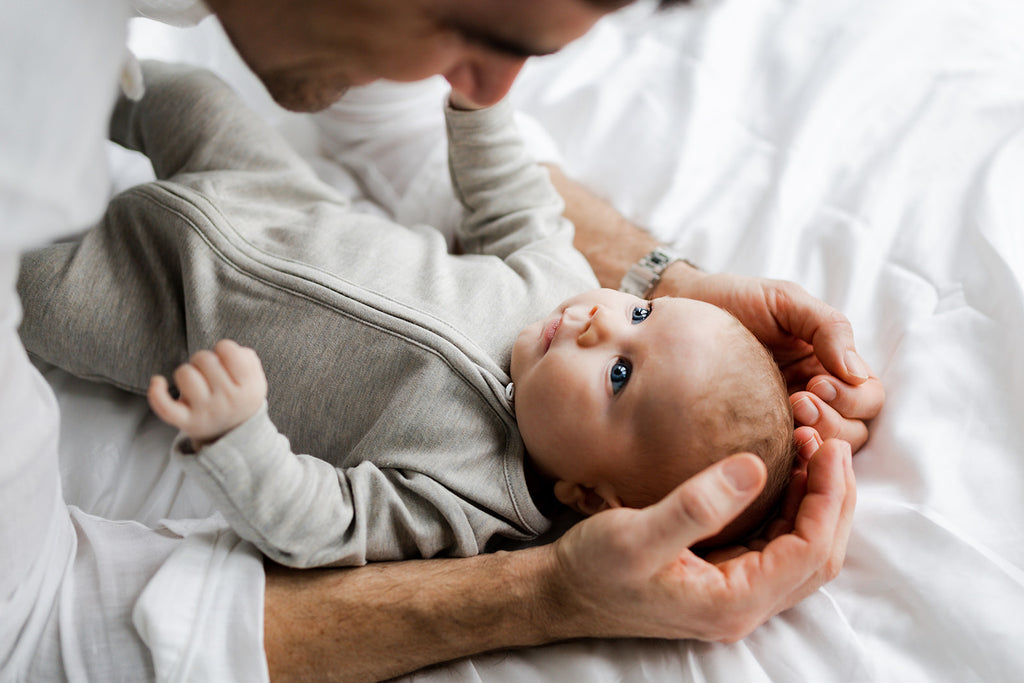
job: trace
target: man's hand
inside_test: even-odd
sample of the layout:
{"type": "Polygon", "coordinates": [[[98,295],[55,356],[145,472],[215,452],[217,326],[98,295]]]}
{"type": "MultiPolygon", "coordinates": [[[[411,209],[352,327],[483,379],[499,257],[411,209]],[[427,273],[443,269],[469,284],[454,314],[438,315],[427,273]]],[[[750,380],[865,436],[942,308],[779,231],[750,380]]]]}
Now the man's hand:
{"type": "Polygon", "coordinates": [[[844,315],[791,282],[726,274],[702,274],[681,262],[668,268],[653,295],[685,296],[717,305],[731,312],[771,351],[788,383],[796,420],[799,424],[815,428],[824,438],[839,438],[849,442],[856,452],[867,441],[868,431],[865,422],[878,414],[884,402],[884,388],[855,350],[852,327],[844,315]]]}
{"type": "Polygon", "coordinates": [[[213,441],[232,429],[240,425],[258,412],[267,395],[267,382],[258,357],[252,349],[245,348],[230,340],[220,340],[212,351],[201,351],[193,355],[189,362],[178,367],[174,373],[174,381],[180,393],[178,400],[171,396],[166,378],[159,376],[152,377],[147,396],[154,413],[165,422],[179,429],[189,437],[195,450],[213,441]]]}
{"type": "Polygon", "coordinates": [[[641,510],[622,508],[601,512],[575,526],[555,544],[567,586],[561,588],[582,619],[590,619],[590,636],[640,636],[733,642],[744,637],[765,621],[799,602],[837,575],[844,559],[856,498],[849,443],[835,440],[825,442],[808,461],[807,451],[818,443],[803,448],[800,473],[793,477],[783,516],[771,534],[746,547],[723,548],[702,559],[687,547],[718,532],[760,492],[766,476],[762,461],[746,453],[722,460],[684,483],[661,502],[641,510]]]}

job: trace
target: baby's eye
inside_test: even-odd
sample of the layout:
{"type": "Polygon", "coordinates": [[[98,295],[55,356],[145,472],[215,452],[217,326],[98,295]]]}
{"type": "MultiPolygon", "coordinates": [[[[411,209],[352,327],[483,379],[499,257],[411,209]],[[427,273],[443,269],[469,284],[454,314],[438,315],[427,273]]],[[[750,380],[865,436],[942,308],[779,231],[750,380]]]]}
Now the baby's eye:
{"type": "Polygon", "coordinates": [[[647,319],[651,312],[651,303],[646,306],[637,306],[632,309],[631,320],[632,324],[638,324],[647,319]]]}
{"type": "Polygon", "coordinates": [[[619,359],[612,367],[610,373],[610,378],[613,394],[617,394],[627,383],[631,374],[631,364],[626,359],[619,359]]]}

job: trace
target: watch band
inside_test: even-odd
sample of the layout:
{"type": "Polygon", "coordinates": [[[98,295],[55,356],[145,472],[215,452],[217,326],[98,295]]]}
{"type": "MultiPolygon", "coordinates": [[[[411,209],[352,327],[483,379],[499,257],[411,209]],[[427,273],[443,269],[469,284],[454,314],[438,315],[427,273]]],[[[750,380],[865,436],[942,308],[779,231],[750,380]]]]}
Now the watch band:
{"type": "Polygon", "coordinates": [[[655,248],[631,266],[620,282],[619,291],[637,296],[645,299],[659,282],[663,273],[667,267],[679,260],[698,270],[702,270],[697,266],[684,258],[677,252],[669,247],[661,246],[655,248]]]}

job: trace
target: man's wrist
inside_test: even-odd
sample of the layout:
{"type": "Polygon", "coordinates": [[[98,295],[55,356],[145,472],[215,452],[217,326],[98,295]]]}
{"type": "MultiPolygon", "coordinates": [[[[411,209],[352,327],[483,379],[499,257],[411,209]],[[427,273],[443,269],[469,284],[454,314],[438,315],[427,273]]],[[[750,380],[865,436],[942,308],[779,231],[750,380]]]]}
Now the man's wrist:
{"type": "Polygon", "coordinates": [[[534,620],[538,631],[536,635],[542,643],[558,642],[566,640],[600,635],[592,618],[588,618],[585,607],[580,601],[577,587],[573,581],[576,577],[567,572],[564,565],[559,559],[558,544],[551,544],[531,549],[538,553],[530,558],[533,567],[532,575],[526,578],[526,585],[531,586],[534,593],[528,602],[536,612],[534,620]]]}
{"type": "Polygon", "coordinates": [[[657,289],[668,269],[677,264],[682,264],[688,267],[690,271],[697,273],[702,272],[701,268],[684,257],[672,247],[662,245],[658,245],[630,266],[620,281],[619,290],[642,298],[649,298],[657,289]]]}
{"type": "Polygon", "coordinates": [[[666,268],[658,282],[647,297],[652,299],[662,296],[674,296],[691,297],[690,290],[697,282],[709,276],[707,272],[688,261],[681,260],[673,263],[666,268]]]}

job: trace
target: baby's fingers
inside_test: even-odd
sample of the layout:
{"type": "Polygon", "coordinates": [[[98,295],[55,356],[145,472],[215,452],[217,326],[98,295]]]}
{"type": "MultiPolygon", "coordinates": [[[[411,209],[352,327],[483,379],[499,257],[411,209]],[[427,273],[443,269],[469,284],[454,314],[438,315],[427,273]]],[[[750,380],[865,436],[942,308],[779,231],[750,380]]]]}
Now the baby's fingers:
{"type": "Polygon", "coordinates": [[[232,340],[224,339],[215,344],[214,351],[220,359],[227,372],[235,383],[242,386],[251,385],[265,388],[266,381],[260,360],[254,350],[240,345],[232,340]]]}
{"type": "Polygon", "coordinates": [[[208,350],[203,350],[194,354],[190,360],[190,364],[198,370],[206,381],[211,393],[216,394],[222,391],[233,389],[234,383],[218,355],[208,350]]]}
{"type": "Polygon", "coordinates": [[[153,412],[164,422],[179,429],[183,429],[184,425],[188,423],[191,416],[191,409],[186,405],[174,399],[170,394],[167,380],[162,376],[153,376],[147,391],[147,398],[153,412]]]}
{"type": "Polygon", "coordinates": [[[180,400],[191,406],[195,406],[204,402],[210,397],[211,389],[206,379],[198,369],[189,362],[178,367],[173,374],[175,384],[180,394],[180,400]]]}

